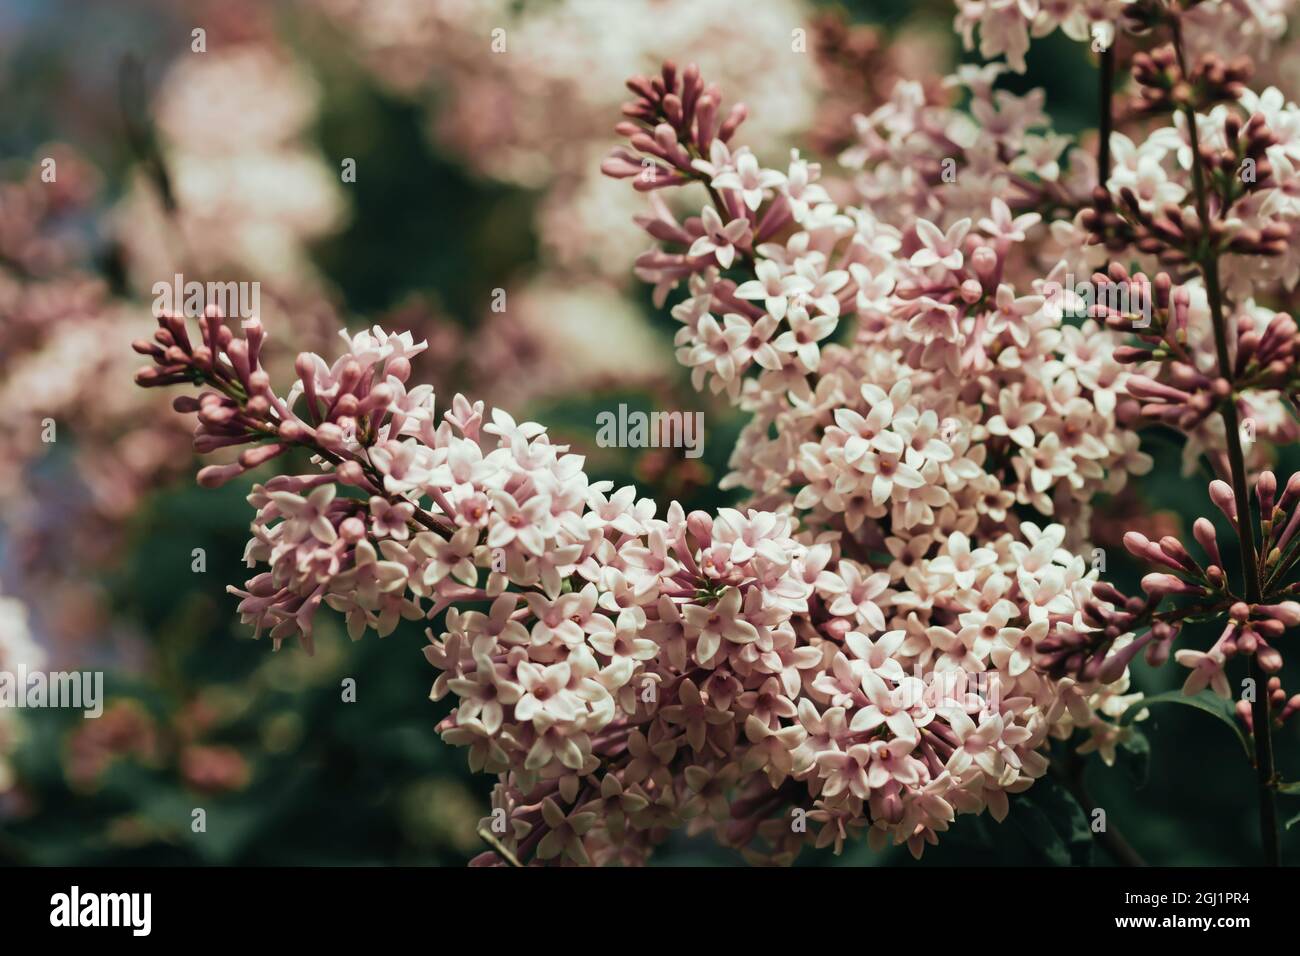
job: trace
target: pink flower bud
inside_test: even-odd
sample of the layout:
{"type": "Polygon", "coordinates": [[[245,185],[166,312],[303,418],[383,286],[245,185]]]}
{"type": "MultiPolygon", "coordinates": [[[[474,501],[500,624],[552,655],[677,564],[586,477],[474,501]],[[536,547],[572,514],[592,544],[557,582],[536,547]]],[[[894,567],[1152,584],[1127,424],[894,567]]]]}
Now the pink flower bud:
{"type": "Polygon", "coordinates": [[[1296,694],[1288,700],[1279,717],[1279,721],[1285,721],[1291,717],[1295,712],[1300,711],[1300,694],[1296,694]]]}
{"type": "Polygon", "coordinates": [[[1275,639],[1281,637],[1285,632],[1286,626],[1282,621],[1269,618],[1255,620],[1252,624],[1252,628],[1262,637],[1266,639],[1271,638],[1275,639]]]}
{"type": "Polygon", "coordinates": [[[1253,716],[1250,703],[1240,699],[1236,704],[1234,708],[1236,715],[1243,723],[1248,733],[1253,733],[1253,716]]]}
{"type": "Polygon", "coordinates": [[[327,450],[335,452],[344,450],[345,446],[343,429],[337,424],[330,422],[321,424],[316,430],[317,442],[327,450]]]}
{"type": "Polygon", "coordinates": [[[1097,678],[1102,684],[1110,684],[1120,679],[1124,674],[1133,658],[1151,641],[1152,636],[1150,632],[1135,639],[1122,649],[1111,653],[1100,667],[1097,678]]]}
{"type": "Polygon", "coordinates": [[[1193,528],[1194,537],[1210,558],[1212,564],[1221,567],[1223,563],[1218,547],[1216,531],[1211,521],[1203,517],[1198,517],[1194,523],[1193,528]]]}
{"type": "Polygon", "coordinates": [[[385,412],[394,399],[394,390],[390,385],[380,383],[373,388],[358,410],[363,413],[367,413],[372,410],[377,409],[385,412]]]}
{"type": "Polygon", "coordinates": [[[1266,521],[1271,514],[1277,486],[1276,476],[1270,471],[1262,471],[1255,485],[1255,492],[1260,505],[1261,515],[1266,521]]]}
{"type": "Polygon", "coordinates": [[[364,469],[359,462],[348,460],[339,465],[335,472],[336,477],[344,484],[352,486],[361,486],[365,481],[364,469]]]}
{"type": "Polygon", "coordinates": [[[1158,573],[1152,573],[1143,577],[1141,581],[1141,588],[1152,596],[1174,595],[1194,593],[1198,590],[1172,574],[1158,573]]]}
{"type": "Polygon", "coordinates": [[[244,468],[249,469],[257,467],[281,454],[287,450],[287,445],[279,443],[273,443],[246,449],[240,454],[239,462],[244,468]]]}
{"type": "Polygon", "coordinates": [[[1123,544],[1128,551],[1135,556],[1141,558],[1146,558],[1151,541],[1139,532],[1131,531],[1124,534],[1123,539],[1123,544]]]}
{"type": "Polygon", "coordinates": [[[197,475],[197,483],[201,486],[207,488],[218,488],[244,472],[244,467],[236,462],[228,465],[212,465],[202,468],[197,475]]]}
{"type": "Polygon", "coordinates": [[[1300,626],[1300,602],[1290,601],[1285,601],[1278,604],[1259,606],[1256,610],[1279,621],[1287,628],[1300,626]]]}
{"type": "Polygon", "coordinates": [[[1300,498],[1300,472],[1297,472],[1289,478],[1285,488],[1281,504],[1284,509],[1289,505],[1300,498]]]}
{"type": "Polygon", "coordinates": [[[1271,646],[1263,644],[1256,654],[1256,658],[1261,668],[1267,673],[1278,673],[1282,668],[1284,663],[1281,653],[1271,646]]]}
{"type": "Polygon", "coordinates": [[[409,379],[412,369],[410,361],[402,356],[397,356],[389,360],[385,368],[385,376],[390,376],[396,378],[401,382],[405,382],[409,379]]]}
{"type": "Polygon", "coordinates": [[[1221,480],[1216,479],[1210,483],[1209,494],[1213,503],[1235,524],[1238,517],[1236,500],[1231,486],[1221,480]]]}
{"type": "Polygon", "coordinates": [[[696,540],[698,546],[702,549],[709,547],[712,542],[712,518],[705,512],[697,510],[690,513],[687,518],[687,529],[696,540]]]}
{"type": "Polygon", "coordinates": [[[990,281],[996,273],[998,262],[998,255],[992,247],[985,245],[974,250],[971,255],[970,260],[972,268],[978,277],[985,282],[990,281]]]}

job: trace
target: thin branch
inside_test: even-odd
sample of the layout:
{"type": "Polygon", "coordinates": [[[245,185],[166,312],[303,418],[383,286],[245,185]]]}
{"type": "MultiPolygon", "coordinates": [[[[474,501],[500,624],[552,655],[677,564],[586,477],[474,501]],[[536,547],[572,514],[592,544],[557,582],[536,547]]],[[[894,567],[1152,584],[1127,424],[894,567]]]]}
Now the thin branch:
{"type": "Polygon", "coordinates": [[[1114,41],[1100,53],[1100,85],[1098,161],[1098,183],[1104,186],[1109,177],[1110,163],[1110,142],[1113,125],[1113,110],[1112,106],[1115,66],[1114,41]]]}
{"type": "Polygon", "coordinates": [[[512,867],[523,868],[523,866],[512,852],[493,834],[480,826],[476,831],[477,835],[496,853],[500,856],[512,867]]]}
{"type": "MultiPolygon", "coordinates": [[[[1148,865],[1144,859],[1113,824],[1108,815],[1106,827],[1100,832],[1091,829],[1096,842],[1121,866],[1132,867],[1144,867],[1148,865]]],[[[1086,762],[1075,750],[1069,749],[1064,770],[1060,772],[1060,776],[1087,816],[1091,817],[1098,806],[1087,789],[1085,781],[1086,762]]]]}

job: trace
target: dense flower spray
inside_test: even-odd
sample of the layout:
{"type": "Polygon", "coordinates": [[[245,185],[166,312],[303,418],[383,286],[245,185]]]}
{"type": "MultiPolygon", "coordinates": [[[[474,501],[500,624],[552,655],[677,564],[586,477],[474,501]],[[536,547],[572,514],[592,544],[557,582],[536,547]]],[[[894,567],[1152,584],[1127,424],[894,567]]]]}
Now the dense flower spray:
{"type": "Polygon", "coordinates": [[[1124,704],[1117,688],[1044,678],[1030,667],[1033,635],[1077,618],[1096,574],[1062,549],[1064,527],[1026,525],[1024,540],[1002,532],[985,545],[954,529],[925,572],[930,581],[900,608],[889,574],[843,554],[834,535],[800,530],[789,511],[726,510],[714,516],[670,506],[661,518],[653,502],[586,477],[580,457],[550,443],[543,429],[457,396],[440,416],[428,386],[406,388],[411,357],[422,347],[406,335],[359,332],[334,364],[304,353],[291,391],[276,393],[258,359],[266,336],[257,320],[243,322],[240,335],[211,313],[194,339],[181,318],[163,316],[155,341],[136,344],[157,363],[140,374],[140,384],[201,383],[200,396],[176,399],[177,410],[197,412],[199,450],[246,446],[233,463],[204,467],[198,481],[213,486],[304,445],[321,469],[256,484],[249,501],[258,509],[247,554],[250,566],[266,565],[238,593],[243,619],[278,642],[295,636],[308,645],[322,603],[345,615],[350,633],[389,633],[400,619],[446,615],[426,654],[441,673],[433,694],[455,693],[460,705],[441,727],[447,741],[469,747],[473,766],[502,775],[496,801],[512,824],[504,844],[526,858],[636,859],[672,824],[688,822],[742,848],[761,833],[771,851],[789,858],[806,839],[835,844],[857,829],[919,848],[960,811],[1006,812],[1006,797],[1044,773],[1043,739],[1076,726],[1096,729],[1096,746],[1110,747],[1117,732],[1101,715],[1124,704]],[[597,801],[625,808],[585,829],[579,821],[597,801]],[[813,828],[791,827],[790,805],[810,811],[813,828]]]}
{"type": "Polygon", "coordinates": [[[1112,263],[1091,280],[1102,301],[1091,313],[1129,340],[1114,350],[1115,360],[1130,368],[1123,425],[1172,428],[1185,434],[1184,459],[1189,473],[1206,459],[1215,475],[1207,495],[1227,523],[1239,560],[1224,562],[1214,521],[1202,516],[1193,524],[1194,549],[1170,534],[1155,540],[1135,531],[1123,536],[1126,549],[1154,569],[1140,582],[1145,597],[1126,598],[1108,584],[1098,584],[1088,632],[1053,636],[1039,645],[1049,672],[1116,678],[1141,649],[1153,665],[1170,658],[1189,669],[1184,693],[1211,692],[1234,703],[1258,776],[1261,840],[1268,863],[1281,862],[1275,794],[1285,787],[1275,767],[1272,733],[1300,709],[1300,694],[1289,698],[1280,681],[1284,632],[1300,623],[1293,544],[1300,499],[1300,475],[1281,483],[1269,466],[1275,448],[1296,442],[1297,374],[1294,318],[1263,305],[1270,299],[1290,300],[1300,278],[1294,243],[1298,108],[1277,89],[1251,90],[1252,60],[1285,34],[1290,4],[1142,0],[1130,3],[1053,5],[1052,10],[959,2],[958,22],[969,46],[977,24],[986,56],[1002,52],[1021,70],[1028,29],[1037,36],[1059,26],[1077,40],[1091,35],[1101,55],[1104,102],[1101,176],[1088,207],[1054,229],[1092,265],[1087,249],[1103,250],[1112,263]],[[1108,134],[1113,117],[1108,92],[1121,53],[1126,53],[1131,80],[1129,103],[1118,115],[1131,129],[1108,134]],[[1207,648],[1179,647],[1186,623],[1220,622],[1220,636],[1207,648]],[[1141,315],[1115,304],[1132,301],[1134,291],[1147,306],[1141,315]],[[1230,679],[1229,663],[1239,656],[1248,663],[1230,679]]]}
{"type": "MultiPolygon", "coordinates": [[[[296,637],[309,647],[322,604],[345,616],[350,635],[391,632],[401,618],[434,620],[426,655],[439,672],[432,695],[457,699],[440,732],[498,780],[481,863],[640,862],[673,826],[709,833],[755,859],[792,860],[804,844],[838,847],[854,836],[920,853],[962,813],[1007,814],[1010,798],[1047,773],[1050,739],[1111,761],[1144,705],[1127,687],[1130,660],[1165,661],[1184,621],[1222,614],[1228,623],[1212,648],[1171,654],[1191,671],[1185,690],[1229,692],[1224,663],[1241,653],[1263,674],[1280,668],[1279,636],[1300,619],[1290,579],[1300,486],[1259,470],[1268,445],[1294,437],[1284,406],[1295,396],[1294,322],[1250,300],[1251,283],[1296,284],[1288,262],[1291,107],[1272,93],[1250,94],[1243,65],[1187,50],[1200,4],[1122,6],[1126,31],[1172,30],[1174,46],[1133,53],[1134,128],[1173,115],[1173,125],[1136,141],[1104,125],[1100,160],[1050,129],[1041,92],[1019,96],[994,88],[1004,66],[963,67],[943,84],[969,101],[957,110],[917,83],[899,82],[886,104],[854,120],[854,140],[841,157],[854,200],[799,151],[768,167],[740,135],[746,115],[692,66],[631,79],[619,146],[602,167],[651,197],[640,225],[656,243],[635,268],[680,323],[676,352],[697,387],[725,397],[749,417],[723,484],[746,494],[741,508],[689,513],[586,476],[583,459],[550,441],[544,428],[458,395],[439,413],[431,386],[411,384],[411,361],[425,345],[379,328],[349,336],[338,359],[303,352],[290,390],[278,391],[261,362],[266,333],[257,319],[233,328],[211,311],[193,329],[169,314],[136,350],[154,359],[139,384],[198,386],[175,407],[198,415],[197,450],[237,449],[237,458],[198,473],[208,486],[305,451],[314,467],[254,484],[249,582],[235,591],[243,620],[278,643],[296,637]],[[1093,500],[1151,469],[1138,430],[1158,423],[1187,433],[1189,463],[1204,455],[1221,472],[1209,495],[1241,539],[1243,586],[1234,590],[1210,521],[1196,522],[1200,562],[1174,537],[1126,536],[1126,548],[1160,568],[1142,581],[1146,597],[1127,597],[1104,580],[1090,540],[1093,500]],[[661,191],[690,189],[699,214],[678,216],[661,191]],[[1252,460],[1242,453],[1242,423],[1251,423],[1252,460]],[[1248,465],[1260,518],[1246,499],[1248,465]]],[[[1019,68],[1026,38],[1057,27],[1111,49],[1115,12],[1091,3],[1041,19],[1036,5],[959,4],[958,24],[1019,68]]],[[[1298,709],[1273,679],[1244,710],[1265,791],[1276,787],[1266,728],[1298,709]]]]}

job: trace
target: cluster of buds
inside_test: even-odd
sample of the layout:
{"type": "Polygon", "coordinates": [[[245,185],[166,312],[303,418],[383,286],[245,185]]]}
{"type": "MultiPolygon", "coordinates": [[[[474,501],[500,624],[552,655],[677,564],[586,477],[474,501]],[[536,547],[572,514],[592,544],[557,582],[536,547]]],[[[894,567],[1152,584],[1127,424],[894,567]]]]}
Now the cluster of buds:
{"type": "MultiPolygon", "coordinates": [[[[175,399],[172,406],[181,413],[197,412],[200,418],[193,445],[201,453],[278,438],[278,427],[270,419],[272,395],[269,390],[270,378],[260,365],[263,331],[259,319],[250,319],[244,323],[244,337],[237,339],[215,307],[208,307],[199,323],[201,343],[192,343],[184,317],[169,313],[160,314],[153,341],[139,340],[132,344],[137,353],[151,357],[155,364],[137,372],[136,383],[145,388],[210,381],[217,389],[175,399]]],[[[241,453],[237,462],[222,466],[208,466],[199,475],[201,485],[215,487],[287,450],[288,440],[260,444],[241,453]]]]}
{"type": "MultiPolygon", "coordinates": [[[[1167,595],[1188,596],[1203,598],[1225,591],[1226,577],[1217,543],[1216,530],[1208,519],[1198,518],[1193,527],[1193,534],[1210,559],[1204,569],[1174,536],[1166,536],[1157,541],[1151,541],[1139,532],[1129,532],[1124,537],[1124,547],[1136,557],[1167,570],[1147,574],[1141,581],[1142,589],[1153,598],[1158,599],[1167,595]]],[[[1220,492],[1223,483],[1216,481],[1211,490],[1212,495],[1220,492]]]]}
{"type": "Polygon", "coordinates": [[[1083,627],[1060,628],[1035,645],[1035,665],[1055,678],[1077,677],[1081,680],[1111,683],[1121,679],[1130,660],[1145,647],[1149,664],[1160,664],[1167,657],[1169,645],[1176,631],[1174,627],[1158,621],[1150,631],[1127,643],[1122,652],[1107,657],[1118,641],[1150,622],[1155,602],[1152,598],[1127,597],[1107,582],[1093,584],[1091,599],[1084,603],[1082,610],[1083,627]]]}
{"type": "MultiPolygon", "coordinates": [[[[1300,693],[1288,696],[1279,677],[1273,676],[1268,679],[1266,689],[1274,724],[1278,728],[1283,727],[1291,717],[1300,711],[1300,693]]],[[[1248,700],[1239,700],[1233,709],[1249,733],[1254,734],[1254,716],[1251,704],[1248,700]]]]}
{"type": "MultiPolygon", "coordinates": [[[[359,486],[381,494],[376,474],[364,470],[351,450],[373,430],[372,417],[384,414],[411,373],[410,350],[394,351],[372,376],[367,365],[350,356],[331,369],[311,353],[300,355],[295,365],[299,378],[286,402],[271,389],[271,377],[260,362],[266,335],[258,317],[241,321],[242,336],[237,337],[216,308],[209,305],[199,322],[201,343],[192,343],[183,317],[168,313],[160,315],[154,341],[140,340],[132,344],[135,352],[153,357],[155,364],[137,372],[136,383],[147,388],[186,383],[211,386],[195,396],[180,396],[172,402],[176,411],[199,415],[193,446],[201,454],[248,445],[232,463],[206,466],[198,475],[199,484],[215,488],[281,455],[294,446],[306,446],[359,486]],[[288,406],[301,396],[304,414],[300,418],[288,406]]],[[[409,332],[401,338],[410,347],[409,332]]]]}
{"type": "Polygon", "coordinates": [[[1142,375],[1133,375],[1128,382],[1128,393],[1140,403],[1140,415],[1151,421],[1159,421],[1184,430],[1194,429],[1207,419],[1218,403],[1228,396],[1227,380],[1209,378],[1183,362],[1172,366],[1164,382],[1142,375]]]}
{"type": "Polygon", "coordinates": [[[1292,317],[1284,313],[1275,313],[1260,330],[1251,324],[1242,323],[1237,332],[1233,379],[1238,388],[1286,390],[1295,402],[1296,364],[1298,356],[1297,339],[1300,329],[1292,317]]]}
{"type": "MultiPolygon", "coordinates": [[[[1133,334],[1148,342],[1159,343],[1166,335],[1178,339],[1177,329],[1186,327],[1187,295],[1176,289],[1170,276],[1163,272],[1150,279],[1142,272],[1131,274],[1120,262],[1109,263],[1106,272],[1093,272],[1090,285],[1095,292],[1095,301],[1089,305],[1088,315],[1115,332],[1133,334]]],[[[1128,354],[1117,349],[1117,355],[1128,354]]]]}
{"type": "Polygon", "coordinates": [[[1226,382],[1202,373],[1189,344],[1191,297],[1189,288],[1175,285],[1168,272],[1159,272],[1152,281],[1140,272],[1131,275],[1121,263],[1112,262],[1105,273],[1093,273],[1092,282],[1097,294],[1090,313],[1116,332],[1134,336],[1147,347],[1121,344],[1114,349],[1114,361],[1131,366],[1159,362],[1159,378],[1134,372],[1126,380],[1126,392],[1136,403],[1136,414],[1142,418],[1189,430],[1200,425],[1229,393],[1226,382]]]}
{"type": "Polygon", "coordinates": [[[1296,401],[1297,324],[1291,316],[1281,312],[1263,316],[1245,314],[1228,332],[1235,335],[1228,352],[1232,358],[1231,379],[1207,370],[1208,340],[1193,344],[1193,298],[1190,286],[1175,286],[1169,273],[1159,272],[1152,281],[1140,272],[1131,276],[1120,263],[1111,263],[1106,273],[1095,273],[1091,279],[1098,298],[1090,313],[1116,332],[1134,336],[1141,345],[1120,345],[1113,350],[1116,362],[1139,367],[1126,381],[1127,395],[1136,402],[1136,414],[1146,421],[1159,422],[1187,432],[1197,429],[1228,400],[1236,401],[1244,390],[1276,390],[1296,401]]]}
{"type": "Polygon", "coordinates": [[[1260,514],[1261,546],[1261,592],[1288,595],[1300,593],[1300,586],[1285,583],[1292,575],[1300,561],[1300,550],[1296,549],[1297,532],[1300,528],[1300,473],[1293,474],[1284,487],[1281,496],[1277,497],[1277,480],[1271,471],[1263,471],[1256,483],[1255,488],[1260,514]]]}
{"type": "MultiPolygon", "coordinates": [[[[1279,143],[1279,138],[1269,127],[1263,113],[1254,113],[1244,120],[1237,113],[1230,113],[1224,120],[1224,143],[1217,147],[1209,143],[1200,145],[1199,159],[1210,178],[1209,186],[1217,194],[1224,209],[1230,208],[1236,201],[1263,188],[1272,188],[1278,186],[1268,154],[1269,149],[1279,143]]],[[[1234,243],[1248,244],[1242,236],[1234,236],[1234,243]]],[[[1230,251],[1237,252],[1241,251],[1234,245],[1230,251]]]]}
{"type": "Polygon", "coordinates": [[[1229,62],[1214,53],[1201,54],[1185,77],[1173,44],[1165,44],[1147,52],[1136,52],[1132,59],[1132,75],[1136,88],[1132,109],[1139,113],[1164,113],[1187,107],[1202,110],[1219,103],[1236,101],[1244,91],[1252,73],[1252,64],[1248,58],[1242,57],[1229,62]]]}
{"type": "Polygon", "coordinates": [[[1122,252],[1141,241],[1149,243],[1158,238],[1148,233],[1139,233],[1139,228],[1120,212],[1111,193],[1100,185],[1093,192],[1091,205],[1080,213],[1080,224],[1087,233],[1091,244],[1103,246],[1110,252],[1122,252]]]}
{"type": "Polygon", "coordinates": [[[1211,650],[1218,650],[1226,659],[1241,654],[1256,656],[1261,667],[1266,672],[1272,674],[1282,670],[1283,660],[1281,653],[1269,643],[1269,639],[1278,640],[1287,629],[1300,625],[1300,604],[1292,600],[1273,604],[1250,604],[1236,601],[1228,610],[1229,619],[1219,639],[1211,650]]]}
{"type": "MultiPolygon", "coordinates": [[[[1176,662],[1190,669],[1182,689],[1185,694],[1194,695],[1208,688],[1226,701],[1234,697],[1226,673],[1226,665],[1239,655],[1253,658],[1263,673],[1275,676],[1283,667],[1283,655],[1268,641],[1280,638],[1286,630],[1300,625],[1300,602],[1286,601],[1270,604],[1250,604],[1236,600],[1227,611],[1228,620],[1217,641],[1206,651],[1183,649],[1175,653],[1176,662]]],[[[1280,727],[1298,708],[1289,705],[1279,677],[1270,676],[1266,691],[1274,708],[1274,721],[1280,727]]],[[[1242,699],[1235,710],[1248,729],[1254,731],[1250,700],[1242,699]]]]}
{"type": "Polygon", "coordinates": [[[626,81],[636,99],[624,105],[623,112],[628,119],[617,127],[620,135],[627,136],[634,151],[618,149],[601,165],[605,174],[618,178],[636,177],[635,189],[645,191],[681,184],[696,176],[695,162],[711,155],[715,143],[726,145],[746,116],[744,104],[736,104],[723,116],[721,112],[721,94],[715,86],[705,86],[697,67],[693,63],[680,72],[672,62],[666,62],[659,75],[651,78],[639,76],[626,81]]]}
{"type": "MultiPolygon", "coordinates": [[[[1279,216],[1267,214],[1269,194],[1280,185],[1275,174],[1273,151],[1282,140],[1269,126],[1269,118],[1285,123],[1287,118],[1266,114],[1262,101],[1244,87],[1250,71],[1247,61],[1228,65],[1211,53],[1199,59],[1190,81],[1181,81],[1178,55],[1171,44],[1147,53],[1135,53],[1132,70],[1139,93],[1138,113],[1178,112],[1189,132],[1199,173],[1192,177],[1198,194],[1196,203],[1158,200],[1170,193],[1159,183],[1164,175],[1157,165],[1146,165],[1138,176],[1098,185],[1080,222],[1094,244],[1103,245],[1119,259],[1128,248],[1155,257],[1167,265],[1180,266],[1222,254],[1273,257],[1286,256],[1290,228],[1279,216]],[[1203,131],[1191,130],[1192,117],[1215,106],[1203,131]],[[1253,198],[1242,216],[1228,216],[1236,204],[1253,198]]],[[[1171,198],[1176,200],[1187,194],[1173,185],[1171,198]]]]}
{"type": "MultiPolygon", "coordinates": [[[[1118,677],[1139,651],[1146,647],[1148,663],[1158,664],[1166,660],[1184,622],[1226,618],[1226,626],[1209,650],[1180,649],[1172,656],[1191,670],[1183,688],[1190,695],[1209,687],[1226,699],[1231,695],[1224,667],[1236,655],[1252,656],[1264,672],[1275,675],[1283,666],[1283,656],[1274,644],[1289,629],[1300,625],[1300,603],[1293,599],[1298,586],[1283,583],[1294,569],[1298,555],[1292,546],[1300,518],[1300,474],[1292,476],[1279,497],[1275,474],[1264,470],[1254,485],[1267,561],[1260,571],[1259,591],[1264,597],[1252,602],[1240,597],[1230,581],[1213,523],[1203,516],[1195,520],[1192,532],[1205,557],[1199,562],[1175,536],[1164,536],[1156,542],[1135,531],[1124,535],[1124,547],[1138,559],[1157,568],[1144,576],[1140,584],[1146,596],[1127,598],[1110,584],[1098,583],[1093,592],[1100,604],[1084,607],[1084,620],[1098,630],[1067,644],[1056,638],[1038,645],[1045,658],[1044,665],[1058,672],[1094,676],[1103,682],[1118,677]],[[1106,657],[1106,651],[1116,638],[1149,625],[1148,631],[1106,657]],[[1160,610],[1165,598],[1180,599],[1182,603],[1160,610]]],[[[1215,480],[1209,486],[1209,498],[1240,536],[1242,520],[1253,520],[1248,509],[1239,509],[1233,490],[1225,481],[1215,480]]],[[[1279,684],[1269,692],[1287,703],[1279,684]]],[[[1288,716],[1297,709],[1289,705],[1278,713],[1288,716]]]]}
{"type": "MultiPolygon", "coordinates": [[[[1258,229],[1235,228],[1220,218],[1213,218],[1205,227],[1196,208],[1170,203],[1158,210],[1150,210],[1131,188],[1125,187],[1119,190],[1119,204],[1104,188],[1096,191],[1092,208],[1084,211],[1081,223],[1090,234],[1090,242],[1117,252],[1132,247],[1171,266],[1185,265],[1208,253],[1275,257],[1285,255],[1291,230],[1286,222],[1270,222],[1258,229]]],[[[1248,190],[1246,184],[1234,185],[1233,176],[1217,177],[1226,199],[1234,200],[1248,190]]],[[[1255,182],[1249,189],[1261,188],[1272,183],[1255,182]]],[[[1216,198],[1216,209],[1222,208],[1224,201],[1216,198]]]]}

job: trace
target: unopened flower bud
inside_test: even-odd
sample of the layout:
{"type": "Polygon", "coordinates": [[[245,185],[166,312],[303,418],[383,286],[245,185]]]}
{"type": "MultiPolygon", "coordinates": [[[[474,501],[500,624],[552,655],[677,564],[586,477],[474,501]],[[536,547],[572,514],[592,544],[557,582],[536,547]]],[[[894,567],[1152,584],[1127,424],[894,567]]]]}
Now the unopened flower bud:
{"type": "Polygon", "coordinates": [[[326,422],[317,427],[316,432],[317,442],[326,450],[337,452],[344,450],[346,446],[343,429],[333,422],[326,422]]]}
{"type": "Polygon", "coordinates": [[[353,460],[348,460],[339,465],[335,472],[335,474],[341,483],[351,486],[361,486],[365,480],[364,470],[360,463],[353,460]]]}
{"type": "Polygon", "coordinates": [[[220,487],[244,472],[244,467],[237,463],[223,465],[212,465],[202,468],[198,473],[196,479],[200,486],[211,489],[220,487]]]}
{"type": "Polygon", "coordinates": [[[1300,626],[1300,602],[1290,601],[1286,601],[1273,605],[1259,606],[1257,610],[1275,619],[1288,628],[1300,626]]]}
{"type": "Polygon", "coordinates": [[[687,529],[695,539],[698,546],[703,549],[709,547],[712,542],[712,517],[705,512],[697,510],[690,513],[687,518],[687,529]]]}
{"type": "Polygon", "coordinates": [[[1221,480],[1216,479],[1209,485],[1209,494],[1213,503],[1235,524],[1238,516],[1236,500],[1231,486],[1221,480]]]}
{"type": "Polygon", "coordinates": [[[1143,577],[1141,581],[1141,588],[1152,596],[1172,595],[1192,593],[1198,590],[1172,574],[1152,573],[1143,577]]]}

